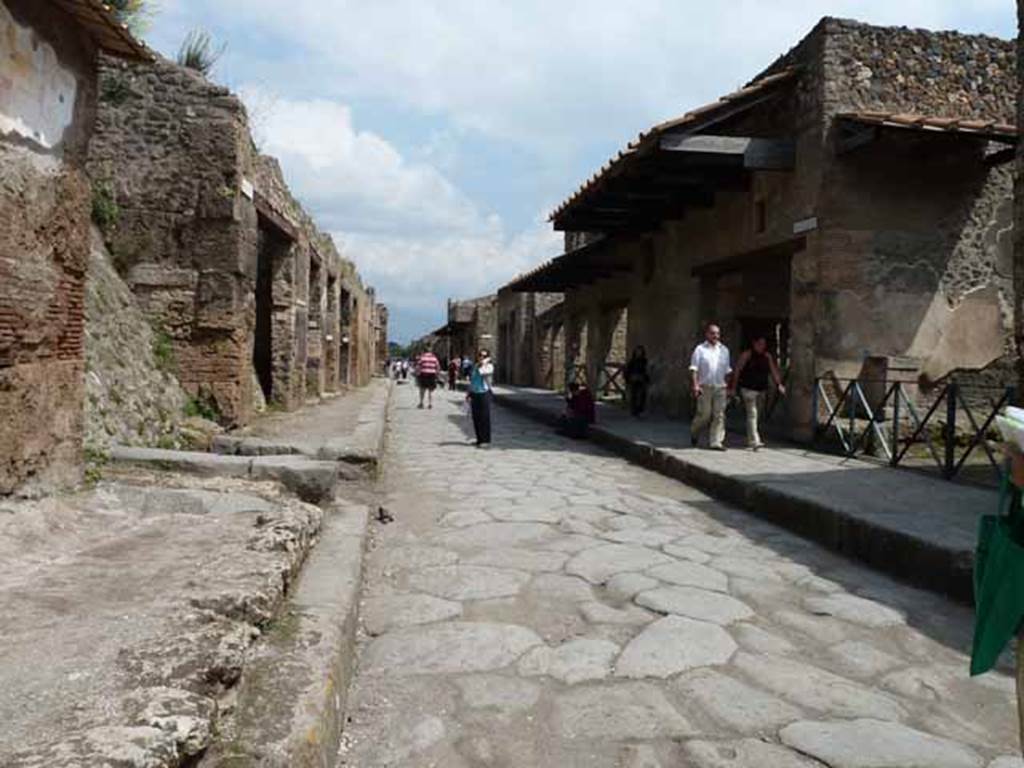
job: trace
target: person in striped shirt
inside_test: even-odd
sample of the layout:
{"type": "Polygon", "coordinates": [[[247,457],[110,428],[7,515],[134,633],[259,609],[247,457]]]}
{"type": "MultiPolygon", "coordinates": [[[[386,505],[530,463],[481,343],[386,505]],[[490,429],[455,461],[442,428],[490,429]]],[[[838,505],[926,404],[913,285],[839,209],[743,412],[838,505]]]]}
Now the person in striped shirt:
{"type": "Polygon", "coordinates": [[[416,377],[419,390],[419,403],[418,408],[424,408],[424,400],[426,399],[428,408],[432,408],[432,393],[436,389],[440,365],[439,360],[429,348],[416,359],[416,377]]]}

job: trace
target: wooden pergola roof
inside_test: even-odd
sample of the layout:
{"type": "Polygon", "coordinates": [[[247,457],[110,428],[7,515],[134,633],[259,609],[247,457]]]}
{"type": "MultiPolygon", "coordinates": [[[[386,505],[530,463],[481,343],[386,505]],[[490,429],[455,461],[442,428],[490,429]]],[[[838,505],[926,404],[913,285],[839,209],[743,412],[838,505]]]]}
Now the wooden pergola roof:
{"type": "Polygon", "coordinates": [[[600,239],[563,254],[514,279],[502,288],[502,292],[535,292],[558,293],[572,287],[630,272],[632,268],[632,259],[617,249],[606,239],[600,239]]]}
{"type": "Polygon", "coordinates": [[[74,18],[91,36],[99,48],[109,53],[124,58],[150,62],[156,57],[143,43],[136,39],[126,26],[116,18],[111,8],[98,0],[48,0],[74,18]]]}
{"type": "Polygon", "coordinates": [[[606,164],[550,215],[554,228],[561,231],[618,232],[648,231],[667,218],[678,218],[687,207],[706,207],[712,204],[715,187],[735,181],[751,169],[784,170],[792,167],[793,142],[786,140],[720,135],[709,133],[714,127],[759,105],[774,99],[794,82],[798,69],[788,68],[763,77],[747,86],[675,119],[653,126],[606,164]]]}

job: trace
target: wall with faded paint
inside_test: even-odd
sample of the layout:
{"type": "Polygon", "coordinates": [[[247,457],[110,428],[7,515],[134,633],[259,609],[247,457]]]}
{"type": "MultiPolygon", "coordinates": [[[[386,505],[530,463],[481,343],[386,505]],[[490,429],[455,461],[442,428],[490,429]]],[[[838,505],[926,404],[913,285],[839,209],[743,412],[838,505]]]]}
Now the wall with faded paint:
{"type": "Polygon", "coordinates": [[[49,5],[23,0],[0,0],[0,40],[4,40],[4,66],[0,76],[0,307],[0,473],[0,495],[28,486],[47,487],[72,483],[80,477],[84,387],[84,287],[89,255],[90,188],[80,165],[91,132],[96,92],[93,44],[72,19],[49,5]]]}

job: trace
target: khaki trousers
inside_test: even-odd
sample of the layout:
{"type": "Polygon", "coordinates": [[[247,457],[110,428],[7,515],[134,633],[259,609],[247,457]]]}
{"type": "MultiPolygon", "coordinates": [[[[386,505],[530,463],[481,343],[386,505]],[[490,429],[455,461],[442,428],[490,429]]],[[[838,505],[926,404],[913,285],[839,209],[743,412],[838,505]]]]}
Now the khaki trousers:
{"type": "Polygon", "coordinates": [[[759,414],[763,401],[763,397],[764,393],[762,391],[743,388],[741,390],[741,396],[745,406],[747,439],[748,446],[753,447],[761,446],[762,442],[759,433],[759,414]]]}
{"type": "Polygon", "coordinates": [[[691,424],[691,435],[696,437],[702,432],[710,427],[709,436],[709,445],[714,448],[721,447],[725,437],[725,410],[727,402],[727,389],[723,386],[714,387],[710,386],[703,386],[701,395],[697,398],[697,412],[691,424]]]}

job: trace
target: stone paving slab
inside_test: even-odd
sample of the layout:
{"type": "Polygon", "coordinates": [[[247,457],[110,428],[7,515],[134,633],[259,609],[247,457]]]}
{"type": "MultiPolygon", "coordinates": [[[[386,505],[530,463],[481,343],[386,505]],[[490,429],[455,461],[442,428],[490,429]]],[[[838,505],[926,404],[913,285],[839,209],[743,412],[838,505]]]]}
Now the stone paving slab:
{"type": "Polygon", "coordinates": [[[588,442],[566,440],[535,421],[502,409],[494,412],[494,445],[488,450],[475,449],[457,394],[439,393],[433,410],[416,410],[414,391],[398,391],[379,492],[394,521],[372,527],[365,569],[365,615],[359,636],[359,656],[337,768],[473,768],[480,766],[587,768],[910,768],[917,765],[1003,767],[1019,750],[1013,679],[1005,668],[976,679],[967,674],[972,611],[940,595],[908,586],[680,482],[634,465],[588,442]]]}
{"type": "MultiPolygon", "coordinates": [[[[994,511],[997,497],[994,490],[952,483],[915,472],[783,446],[766,448],[756,452],[736,447],[724,454],[690,447],[687,422],[654,417],[635,419],[619,408],[599,403],[597,424],[591,429],[591,440],[641,465],[680,480],[908,582],[970,603],[973,599],[972,572],[979,516],[994,511]]],[[[495,402],[548,424],[554,424],[565,407],[562,396],[546,390],[496,386],[495,402]]]]}
{"type": "Polygon", "coordinates": [[[320,529],[323,510],[282,494],[278,484],[219,477],[210,479],[123,469],[91,490],[26,502],[0,502],[0,764],[6,768],[80,768],[96,766],[147,766],[155,768],[189,765],[215,740],[225,705],[245,666],[248,653],[274,617],[320,529]]]}

